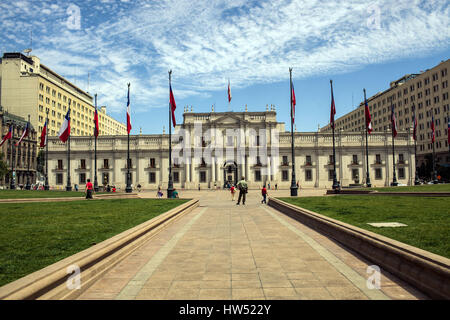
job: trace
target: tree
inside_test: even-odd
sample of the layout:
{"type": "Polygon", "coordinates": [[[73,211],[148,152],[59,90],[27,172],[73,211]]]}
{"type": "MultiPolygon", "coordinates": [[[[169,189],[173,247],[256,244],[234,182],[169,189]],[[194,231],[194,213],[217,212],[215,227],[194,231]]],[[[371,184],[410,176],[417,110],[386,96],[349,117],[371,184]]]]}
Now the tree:
{"type": "Polygon", "coordinates": [[[36,167],[37,172],[41,173],[41,174],[45,175],[45,154],[43,150],[41,150],[38,152],[37,161],[37,169],[36,167]]]}
{"type": "Polygon", "coordinates": [[[4,155],[0,151],[0,180],[9,172],[8,168],[6,164],[3,160],[4,155]]]}

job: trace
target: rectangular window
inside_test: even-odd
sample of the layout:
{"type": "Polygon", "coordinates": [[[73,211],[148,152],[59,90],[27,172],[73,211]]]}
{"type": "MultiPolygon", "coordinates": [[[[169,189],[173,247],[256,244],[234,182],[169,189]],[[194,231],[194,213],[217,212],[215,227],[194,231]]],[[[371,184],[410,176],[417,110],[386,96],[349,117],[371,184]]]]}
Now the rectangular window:
{"type": "Polygon", "coordinates": [[[104,168],[105,169],[109,169],[109,159],[104,159],[103,169],[104,168]]]}
{"type": "Polygon", "coordinates": [[[283,156],[283,161],[282,165],[285,166],[289,165],[288,160],[288,156],[283,156]]]}
{"type": "Polygon", "coordinates": [[[84,173],[80,173],[79,176],[79,184],[81,185],[86,183],[86,174],[84,173]]]}
{"type": "Polygon", "coordinates": [[[405,179],[405,172],[404,168],[400,168],[399,167],[398,172],[399,179],[405,179]]]}
{"type": "Polygon", "coordinates": [[[403,154],[399,154],[399,163],[404,163],[404,155],[403,154]]]}
{"type": "Polygon", "coordinates": [[[206,181],[206,172],[204,171],[200,171],[200,181],[201,183],[205,183],[206,181]]]}
{"type": "Polygon", "coordinates": [[[312,181],[312,171],[310,170],[305,170],[305,180],[308,181],[312,181]]]}
{"type": "Polygon", "coordinates": [[[375,171],[375,179],[380,180],[382,179],[382,169],[380,168],[376,168],[375,171]]]}
{"type": "Polygon", "coordinates": [[[334,170],[329,170],[328,173],[328,180],[333,180],[333,176],[334,170]]]}
{"type": "Polygon", "coordinates": [[[353,164],[358,164],[358,156],[357,155],[353,155],[353,164]]]}
{"type": "Polygon", "coordinates": [[[174,172],[173,176],[174,180],[175,183],[179,183],[179,172],[174,172]]]}
{"type": "Polygon", "coordinates": [[[333,155],[329,155],[329,164],[334,164],[334,160],[333,155]]]}
{"type": "Polygon", "coordinates": [[[289,179],[288,172],[287,170],[283,170],[282,173],[282,180],[284,181],[288,181],[289,179]]]}
{"type": "Polygon", "coordinates": [[[359,170],[357,169],[352,169],[352,179],[354,180],[358,180],[359,182],[359,170]]]}
{"type": "Polygon", "coordinates": [[[63,183],[63,174],[59,173],[56,175],[56,184],[58,185],[62,185],[63,183]]]}
{"type": "Polygon", "coordinates": [[[308,155],[306,157],[306,165],[312,165],[312,162],[311,157],[312,156],[308,155]]]}
{"type": "Polygon", "coordinates": [[[150,158],[150,168],[154,168],[156,167],[155,163],[156,165],[155,158],[150,158]]]}
{"type": "Polygon", "coordinates": [[[63,160],[58,160],[58,165],[57,169],[59,170],[63,170],[63,160]]]}
{"type": "Polygon", "coordinates": [[[381,164],[381,155],[380,154],[376,154],[376,164],[381,164]]]}
{"type": "Polygon", "coordinates": [[[261,180],[261,172],[260,170],[256,170],[255,173],[255,180],[256,182],[260,182],[261,180]]]}
{"type": "Polygon", "coordinates": [[[149,183],[156,183],[156,176],[155,172],[150,172],[149,175],[149,183]]]}
{"type": "Polygon", "coordinates": [[[86,169],[86,160],[85,159],[81,159],[80,162],[80,169],[86,169]]]}

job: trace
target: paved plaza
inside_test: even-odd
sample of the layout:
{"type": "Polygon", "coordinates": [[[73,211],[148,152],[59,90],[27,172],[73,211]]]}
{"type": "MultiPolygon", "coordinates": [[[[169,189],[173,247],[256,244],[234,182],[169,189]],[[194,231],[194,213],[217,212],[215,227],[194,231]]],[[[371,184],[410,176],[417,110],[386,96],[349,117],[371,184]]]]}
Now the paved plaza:
{"type": "MultiPolygon", "coordinates": [[[[381,270],[381,290],[368,289],[366,282],[368,277],[367,268],[371,263],[353,252],[302,224],[261,203],[260,191],[250,189],[246,205],[238,206],[232,201],[228,191],[180,191],[180,196],[188,198],[193,197],[201,199],[199,207],[170,225],[114,267],[81,295],[78,299],[163,299],[168,300],[187,299],[243,299],[267,300],[276,299],[424,299],[428,298],[394,276],[381,270]]],[[[301,196],[323,195],[325,190],[301,190],[301,196]]],[[[289,190],[279,190],[268,194],[279,196],[289,196],[289,190]]],[[[157,192],[140,192],[141,197],[155,197],[157,192]]]]}

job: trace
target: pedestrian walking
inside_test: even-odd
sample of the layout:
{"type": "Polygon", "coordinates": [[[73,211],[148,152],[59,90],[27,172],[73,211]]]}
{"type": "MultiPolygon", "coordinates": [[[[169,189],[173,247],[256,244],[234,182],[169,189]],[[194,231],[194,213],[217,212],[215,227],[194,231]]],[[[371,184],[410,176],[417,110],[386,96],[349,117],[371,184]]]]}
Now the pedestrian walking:
{"type": "Polygon", "coordinates": [[[264,185],[261,191],[263,199],[262,199],[261,203],[267,204],[266,199],[266,198],[268,194],[267,190],[265,185],[264,185]]]}
{"type": "Polygon", "coordinates": [[[275,190],[277,190],[277,184],[275,184],[275,190]]]}
{"type": "Polygon", "coordinates": [[[161,187],[158,187],[157,198],[160,199],[163,197],[163,192],[161,191],[161,187]]]}
{"type": "Polygon", "coordinates": [[[232,185],[230,189],[232,201],[236,200],[235,199],[235,197],[236,189],[234,185],[232,185]]]}
{"type": "Polygon", "coordinates": [[[85,189],[86,195],[86,199],[93,199],[92,192],[93,194],[93,185],[90,181],[90,179],[87,179],[86,187],[85,189]]]}
{"type": "Polygon", "coordinates": [[[238,201],[236,205],[239,205],[242,198],[242,204],[245,205],[246,197],[247,192],[248,194],[248,186],[244,176],[242,176],[242,179],[237,183],[237,187],[239,190],[239,194],[238,201]]]}
{"type": "Polygon", "coordinates": [[[270,181],[268,184],[268,190],[270,190],[270,181]]]}

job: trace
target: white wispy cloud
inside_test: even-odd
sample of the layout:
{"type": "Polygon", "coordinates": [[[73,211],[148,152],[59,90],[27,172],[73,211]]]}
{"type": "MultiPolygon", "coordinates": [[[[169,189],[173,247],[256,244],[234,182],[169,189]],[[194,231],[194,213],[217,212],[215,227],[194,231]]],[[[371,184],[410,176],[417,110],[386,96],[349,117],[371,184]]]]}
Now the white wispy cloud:
{"type": "Polygon", "coordinates": [[[186,0],[146,1],[89,0],[72,2],[81,8],[81,30],[67,29],[67,9],[70,4],[64,1],[41,1],[23,0],[0,2],[0,27],[4,30],[0,45],[1,50],[23,49],[29,30],[36,34],[35,53],[40,56],[44,64],[69,77],[87,78],[87,73],[91,73],[91,88],[95,89],[112,110],[123,108],[126,83],[131,82],[138,102],[138,112],[167,105],[167,70],[173,68],[173,83],[179,98],[208,94],[215,90],[223,90],[227,79],[231,79],[234,88],[243,88],[256,83],[270,83],[285,79],[290,66],[294,66],[294,77],[299,78],[330,73],[347,72],[370,64],[390,61],[404,57],[425,55],[432,50],[448,48],[450,42],[449,5],[446,1],[401,0],[394,2],[386,0],[344,0],[340,1],[282,0],[267,1],[221,0],[202,2],[186,0]]]}

